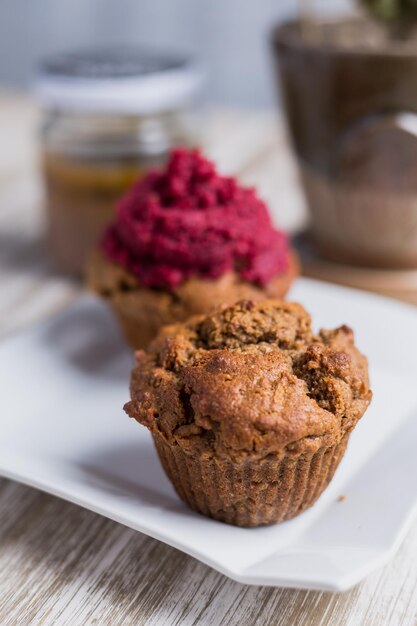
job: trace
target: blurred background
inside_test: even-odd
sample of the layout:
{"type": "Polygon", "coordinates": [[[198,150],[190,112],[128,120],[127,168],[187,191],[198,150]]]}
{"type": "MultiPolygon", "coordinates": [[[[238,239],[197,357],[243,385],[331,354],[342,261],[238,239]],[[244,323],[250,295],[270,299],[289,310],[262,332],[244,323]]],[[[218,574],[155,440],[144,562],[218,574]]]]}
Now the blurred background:
{"type": "Polygon", "coordinates": [[[19,88],[29,86],[38,60],[48,54],[85,46],[92,47],[104,45],[138,44],[157,49],[178,50],[197,58],[205,68],[207,76],[205,95],[208,102],[253,107],[272,106],[276,99],[271,67],[271,55],[268,43],[268,36],[272,28],[279,20],[295,14],[300,5],[314,5],[315,10],[328,13],[343,12],[353,5],[350,0],[305,0],[300,3],[296,0],[187,0],[40,0],[30,3],[25,0],[0,0],[0,85],[19,88]]]}
{"type": "Polygon", "coordinates": [[[113,0],[0,0],[0,279],[10,294],[0,308],[4,333],[49,314],[79,294],[86,261],[125,190],[151,167],[165,164],[172,146],[199,146],[223,174],[234,175],[246,185],[255,186],[268,207],[275,225],[288,232],[301,260],[304,275],[383,293],[417,303],[417,12],[414,0],[113,0]],[[73,51],[115,49],[122,46],[163,54],[170,63],[176,54],[197,62],[205,74],[201,91],[175,102],[173,83],[167,82],[162,93],[154,90],[153,109],[140,105],[148,73],[135,73],[137,92],[124,92],[123,77],[103,95],[100,72],[86,108],[84,100],[76,111],[72,99],[87,76],[52,75],[53,90],[60,101],[47,96],[41,103],[34,96],[35,73],[42,59],[73,51]],[[288,18],[299,19],[295,24],[284,24],[288,18]],[[107,107],[114,95],[112,111],[107,107]]]}

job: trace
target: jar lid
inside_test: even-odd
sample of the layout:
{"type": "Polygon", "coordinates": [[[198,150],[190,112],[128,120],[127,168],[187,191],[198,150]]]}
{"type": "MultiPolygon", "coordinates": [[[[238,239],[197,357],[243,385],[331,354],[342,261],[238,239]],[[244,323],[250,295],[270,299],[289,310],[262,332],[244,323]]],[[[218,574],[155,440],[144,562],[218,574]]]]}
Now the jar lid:
{"type": "Polygon", "coordinates": [[[188,103],[197,94],[202,82],[202,74],[200,69],[187,59],[177,56],[152,54],[139,49],[130,48],[82,51],[57,55],[44,60],[40,67],[36,83],[36,91],[41,101],[48,107],[82,112],[140,114],[157,113],[177,108],[188,103]]]}

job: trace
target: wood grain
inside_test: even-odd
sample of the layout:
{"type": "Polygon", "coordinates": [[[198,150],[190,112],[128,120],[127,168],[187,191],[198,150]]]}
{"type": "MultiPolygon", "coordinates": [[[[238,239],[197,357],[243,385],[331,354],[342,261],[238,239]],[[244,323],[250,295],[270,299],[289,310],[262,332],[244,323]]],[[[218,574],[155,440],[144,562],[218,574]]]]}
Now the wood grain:
{"type": "MultiPolygon", "coordinates": [[[[134,625],[213,625],[382,626],[417,626],[417,523],[413,526],[404,544],[390,565],[372,575],[362,584],[345,594],[336,594],[245,586],[234,582],[179,551],[76,506],[13,482],[0,479],[0,626],[69,625],[129,626],[134,625]]],[[[36,173],[36,146],[33,139],[37,116],[34,106],[24,98],[0,97],[0,250],[0,335],[5,335],[43,319],[68,304],[80,291],[81,285],[56,275],[47,258],[42,238],[41,188],[36,173]]],[[[208,150],[230,171],[241,171],[247,181],[260,184],[276,207],[291,206],[291,215],[282,215],[291,225],[303,219],[303,208],[297,191],[274,183],[277,169],[294,182],[292,166],[281,134],[281,152],[271,150],[271,115],[213,111],[206,127],[208,150]]]]}
{"type": "Polygon", "coordinates": [[[417,624],[417,525],[391,564],[348,593],[337,594],[246,586],[236,583],[177,550],[83,509],[37,491],[3,480],[0,484],[0,505],[1,515],[0,538],[0,625],[54,624],[115,626],[137,624],[157,625],[240,624],[318,626],[330,624],[356,626],[413,625],[417,624]]]}

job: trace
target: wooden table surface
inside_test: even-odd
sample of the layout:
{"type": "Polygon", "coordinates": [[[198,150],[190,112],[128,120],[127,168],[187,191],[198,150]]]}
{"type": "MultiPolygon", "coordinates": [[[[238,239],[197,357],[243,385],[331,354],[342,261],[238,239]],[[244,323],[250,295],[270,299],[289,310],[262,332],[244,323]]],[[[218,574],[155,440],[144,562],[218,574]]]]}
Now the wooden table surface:
{"type": "MultiPolygon", "coordinates": [[[[339,594],[245,586],[234,582],[192,558],[159,542],[64,501],[10,481],[0,479],[0,626],[53,625],[137,625],[212,624],[321,626],[326,625],[417,625],[417,523],[413,526],[398,553],[390,564],[347,593],[339,594]]],[[[78,297],[82,286],[55,274],[48,260],[43,243],[42,192],[37,172],[36,109],[30,101],[22,97],[1,95],[0,103],[0,335],[4,336],[35,323],[63,308],[78,297]]],[[[281,128],[276,128],[273,114],[260,112],[210,111],[207,115],[204,143],[208,152],[218,160],[224,170],[238,173],[247,181],[258,185],[280,222],[289,229],[297,229],[305,220],[305,211],[281,128]]]]}

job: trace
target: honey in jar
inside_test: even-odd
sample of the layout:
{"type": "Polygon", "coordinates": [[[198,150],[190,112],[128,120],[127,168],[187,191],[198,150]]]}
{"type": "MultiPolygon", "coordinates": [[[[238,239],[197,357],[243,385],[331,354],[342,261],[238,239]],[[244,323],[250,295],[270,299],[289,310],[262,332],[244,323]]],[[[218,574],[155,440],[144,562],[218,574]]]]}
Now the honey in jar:
{"type": "Polygon", "coordinates": [[[150,55],[138,50],[125,49],[105,51],[76,53],[57,56],[45,61],[41,68],[38,81],[38,92],[44,107],[42,131],[42,161],[45,180],[48,246],[55,263],[61,270],[74,274],[82,274],[92,248],[96,245],[103,229],[113,216],[118,199],[131,184],[150,168],[164,164],[171,147],[179,145],[193,145],[196,141],[190,113],[201,82],[200,72],[190,61],[170,56],[165,57],[150,55]]]}

